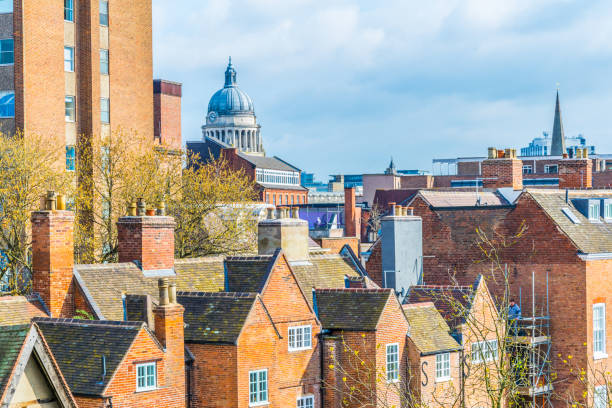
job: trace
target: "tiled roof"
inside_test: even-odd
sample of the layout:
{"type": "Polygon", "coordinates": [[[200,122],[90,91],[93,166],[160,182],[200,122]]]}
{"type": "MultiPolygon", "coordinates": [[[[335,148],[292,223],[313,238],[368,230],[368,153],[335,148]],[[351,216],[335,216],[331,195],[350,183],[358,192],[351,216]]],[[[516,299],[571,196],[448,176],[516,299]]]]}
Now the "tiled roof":
{"type": "Polygon", "coordinates": [[[31,325],[25,325],[4,326],[0,331],[0,397],[2,396],[10,378],[18,358],[24,342],[30,330],[31,325]]]}
{"type": "Polygon", "coordinates": [[[0,297],[0,326],[23,324],[29,323],[33,317],[44,317],[48,316],[47,309],[38,295],[30,295],[28,296],[8,296],[0,297]]]}
{"type": "Polygon", "coordinates": [[[324,254],[318,255],[311,252],[308,262],[296,263],[290,265],[295,274],[299,284],[306,296],[309,302],[312,306],[312,288],[345,288],[345,276],[354,277],[362,276],[362,274],[353,263],[350,257],[337,254],[324,254]]]}
{"type": "Polygon", "coordinates": [[[408,304],[428,302],[432,302],[438,311],[453,330],[465,321],[465,312],[470,311],[475,291],[473,286],[457,286],[435,285],[415,285],[410,288],[404,303],[408,304]]]}
{"type": "Polygon", "coordinates": [[[392,289],[318,289],[315,291],[316,297],[316,302],[315,309],[324,329],[334,330],[344,330],[375,331],[383,310],[392,293],[392,289]]]}
{"type": "Polygon", "coordinates": [[[456,191],[434,190],[421,190],[419,193],[425,200],[428,203],[433,207],[458,207],[491,206],[506,206],[510,204],[500,195],[496,192],[479,191],[477,194],[476,191],[456,191]]]}
{"type": "Polygon", "coordinates": [[[459,344],[449,335],[450,329],[432,302],[426,303],[404,305],[404,311],[410,326],[410,337],[422,354],[426,354],[444,351],[456,350],[460,348],[459,344]]]}
{"type": "Polygon", "coordinates": [[[238,155],[242,158],[255,166],[256,168],[286,171],[297,171],[296,168],[275,157],[260,156],[248,154],[238,151],[238,155]]]}
{"type": "Polygon", "coordinates": [[[601,218],[599,222],[591,222],[572,204],[572,199],[579,198],[608,198],[612,199],[612,191],[608,190],[585,190],[577,191],[573,190],[569,191],[569,196],[570,200],[566,204],[565,195],[565,191],[558,190],[528,189],[525,194],[529,194],[542,208],[567,237],[572,241],[579,251],[586,254],[591,253],[612,253],[612,223],[604,222],[601,218]],[[561,210],[567,207],[581,223],[576,224],[561,210]]]}
{"type": "Polygon", "coordinates": [[[399,205],[404,205],[404,202],[408,200],[414,196],[419,190],[415,189],[377,189],[373,200],[373,204],[378,206],[384,213],[390,210],[389,202],[394,202],[399,205]]]}
{"type": "MultiPolygon", "coordinates": [[[[128,294],[139,295],[150,294],[156,302],[158,295],[158,278],[152,277],[145,277],[140,269],[134,263],[118,263],[114,264],[88,265],[77,265],[75,268],[77,272],[77,281],[81,281],[94,301],[102,316],[97,316],[112,320],[123,320],[123,309],[122,294],[128,294]]],[[[223,257],[206,257],[202,258],[179,259],[175,260],[175,267],[176,277],[170,277],[168,281],[176,283],[178,290],[218,292],[224,289],[223,257]]]]}
{"type": "Polygon", "coordinates": [[[184,317],[185,325],[185,341],[193,343],[214,343],[235,344],[246,320],[258,295],[254,293],[233,293],[229,292],[219,293],[191,292],[178,292],[177,297],[178,302],[185,308],[184,317]]]}
{"type": "Polygon", "coordinates": [[[263,286],[274,261],[276,259],[278,251],[273,255],[267,255],[240,257],[228,257],[225,261],[225,266],[227,273],[227,290],[230,292],[260,292],[263,286]]]}
{"type": "Polygon", "coordinates": [[[118,322],[66,319],[36,318],[34,320],[41,330],[70,388],[75,395],[103,395],[104,391],[110,380],[134,341],[140,330],[144,329],[144,323],[136,322],[118,322]],[[106,360],[106,375],[102,379],[102,355],[106,360]]]}

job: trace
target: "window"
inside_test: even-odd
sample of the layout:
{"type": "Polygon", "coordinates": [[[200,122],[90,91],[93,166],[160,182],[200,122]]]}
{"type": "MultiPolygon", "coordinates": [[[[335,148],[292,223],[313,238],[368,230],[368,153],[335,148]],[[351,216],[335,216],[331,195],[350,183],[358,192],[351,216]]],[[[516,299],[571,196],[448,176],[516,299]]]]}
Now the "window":
{"type": "Polygon", "coordinates": [[[66,122],[75,122],[76,116],[75,96],[66,96],[65,99],[65,116],[66,122]]]}
{"type": "Polygon", "coordinates": [[[14,91],[0,91],[0,118],[13,118],[15,115],[15,95],[14,91]]]}
{"type": "Polygon", "coordinates": [[[450,353],[443,353],[439,354],[436,354],[436,382],[446,381],[450,380],[450,353]]]}
{"type": "Polygon", "coordinates": [[[12,13],[13,11],[13,0],[0,0],[0,13],[12,13]]]}
{"type": "Polygon", "coordinates": [[[606,202],[604,205],[604,217],[607,219],[612,219],[612,203],[606,202]]]}
{"type": "Polygon", "coordinates": [[[267,369],[254,371],[249,372],[249,405],[251,406],[262,405],[268,402],[268,388],[267,369]]]}
{"type": "Polygon", "coordinates": [[[14,39],[2,39],[0,42],[0,65],[10,65],[14,63],[14,39]]]}
{"type": "Polygon", "coordinates": [[[109,73],[109,50],[107,49],[100,49],[100,73],[103,75],[108,75],[109,73]]]}
{"type": "Polygon", "coordinates": [[[304,396],[306,397],[302,397],[298,398],[297,403],[297,407],[300,408],[314,408],[314,396],[304,396]]]}
{"type": "Polygon", "coordinates": [[[289,351],[295,351],[309,349],[312,347],[311,336],[311,325],[305,326],[298,326],[289,328],[289,351]]]}
{"type": "Polygon", "coordinates": [[[488,362],[495,360],[498,356],[498,345],[497,340],[489,340],[480,342],[472,343],[471,348],[471,358],[473,363],[477,363],[488,362]]]}
{"type": "Polygon", "coordinates": [[[597,221],[599,220],[600,212],[600,206],[599,202],[594,201],[596,202],[591,201],[589,204],[588,217],[590,221],[597,221]]]}
{"type": "Polygon", "coordinates": [[[605,303],[598,303],[593,305],[593,338],[594,358],[601,358],[606,357],[606,333],[605,326],[606,322],[605,311],[605,303]]]}
{"type": "Polygon", "coordinates": [[[531,174],[533,173],[533,169],[531,165],[523,165],[523,174],[531,174]]]}
{"type": "Polygon", "coordinates": [[[545,165],[544,168],[544,172],[550,174],[554,174],[558,173],[558,165],[545,165]]]}
{"type": "Polygon", "coordinates": [[[74,171],[75,169],[75,146],[66,146],[66,170],[70,171],[74,171]]]}
{"type": "Polygon", "coordinates": [[[72,22],[74,21],[74,0],[64,0],[64,20],[72,22]]]}
{"type": "Polygon", "coordinates": [[[104,123],[110,123],[110,102],[108,98],[101,98],[100,108],[101,110],[101,122],[104,123]]]}
{"type": "Polygon", "coordinates": [[[393,382],[398,381],[399,377],[399,346],[396,342],[395,344],[388,344],[386,347],[386,362],[387,382],[393,382]]]}
{"type": "Polygon", "coordinates": [[[156,363],[154,362],[152,363],[140,364],[136,366],[137,368],[137,386],[136,391],[147,391],[151,390],[156,389],[157,384],[156,379],[156,363]]]}
{"type": "Polygon", "coordinates": [[[596,408],[606,408],[608,405],[608,392],[607,387],[606,385],[602,385],[600,386],[596,386],[594,390],[594,400],[593,407],[596,408]]]}
{"type": "Polygon", "coordinates": [[[109,4],[107,0],[100,0],[100,6],[99,4],[100,12],[99,18],[100,22],[100,25],[104,26],[108,26],[109,24],[109,4]]]}
{"type": "Polygon", "coordinates": [[[74,48],[72,47],[64,47],[64,68],[66,72],[74,72],[74,48]]]}

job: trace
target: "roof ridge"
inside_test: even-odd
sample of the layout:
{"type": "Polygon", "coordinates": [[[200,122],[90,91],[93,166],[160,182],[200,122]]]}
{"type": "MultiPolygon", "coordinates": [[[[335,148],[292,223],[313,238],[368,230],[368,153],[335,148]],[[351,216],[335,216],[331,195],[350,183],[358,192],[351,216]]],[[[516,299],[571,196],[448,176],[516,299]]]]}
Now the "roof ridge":
{"type": "Polygon", "coordinates": [[[226,257],[222,255],[215,255],[213,256],[196,257],[190,258],[175,258],[174,262],[177,263],[204,262],[212,262],[226,259],[226,257]]]}
{"type": "Polygon", "coordinates": [[[225,261],[248,261],[261,260],[270,261],[268,260],[274,256],[272,255],[249,255],[245,256],[230,256],[225,258],[225,261]]]}
{"type": "Polygon", "coordinates": [[[97,320],[76,319],[67,318],[34,317],[32,321],[38,324],[42,323],[43,324],[71,325],[84,326],[100,326],[107,327],[111,326],[115,327],[132,328],[141,328],[144,324],[144,322],[130,321],[97,320]]]}
{"type": "Polygon", "coordinates": [[[394,289],[388,288],[319,288],[315,288],[316,293],[389,293],[394,289]]]}
{"type": "Polygon", "coordinates": [[[177,291],[177,296],[188,297],[206,297],[229,298],[255,298],[257,295],[257,293],[251,292],[209,292],[187,291],[177,291]]]}
{"type": "Polygon", "coordinates": [[[414,285],[409,289],[434,289],[439,290],[443,289],[452,290],[474,290],[473,286],[471,285],[414,285]]]}

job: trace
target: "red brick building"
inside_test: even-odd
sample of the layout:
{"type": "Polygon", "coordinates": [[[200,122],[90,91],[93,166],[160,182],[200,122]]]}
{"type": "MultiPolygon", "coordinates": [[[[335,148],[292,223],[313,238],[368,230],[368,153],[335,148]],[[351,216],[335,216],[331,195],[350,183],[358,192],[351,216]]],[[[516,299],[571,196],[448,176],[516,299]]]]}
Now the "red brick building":
{"type": "Polygon", "coordinates": [[[181,135],[181,108],[182,84],[165,80],[158,79],[153,81],[154,131],[154,138],[156,142],[165,147],[172,150],[177,150],[181,149],[182,142],[181,135]]]}

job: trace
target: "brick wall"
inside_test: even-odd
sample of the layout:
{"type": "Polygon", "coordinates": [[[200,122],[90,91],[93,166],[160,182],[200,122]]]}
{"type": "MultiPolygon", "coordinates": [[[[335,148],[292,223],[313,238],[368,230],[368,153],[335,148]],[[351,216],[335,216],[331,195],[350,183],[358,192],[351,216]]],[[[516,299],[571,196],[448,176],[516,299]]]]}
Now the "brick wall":
{"type": "Polygon", "coordinates": [[[355,196],[355,188],[344,188],[345,198],[344,210],[345,214],[345,236],[350,237],[354,237],[358,236],[357,233],[360,229],[357,224],[360,220],[360,217],[357,217],[355,205],[356,201],[355,196]]]}
{"type": "Polygon", "coordinates": [[[482,162],[481,166],[483,181],[483,186],[486,188],[490,188],[511,187],[515,190],[519,190],[523,188],[522,179],[522,164],[521,160],[509,158],[510,159],[489,159],[482,162]]]}
{"type": "Polygon", "coordinates": [[[74,251],[73,231],[74,227],[74,213],[67,211],[38,211],[31,214],[32,229],[32,287],[33,291],[39,293],[53,317],[72,317],[74,312],[74,306],[72,290],[74,251]]]}
{"type": "Polygon", "coordinates": [[[428,175],[402,175],[400,178],[400,188],[403,189],[428,188],[432,188],[434,185],[434,176],[428,175]]]}
{"type": "Polygon", "coordinates": [[[164,363],[166,384],[165,385],[170,395],[165,398],[171,398],[176,403],[175,407],[184,406],[186,388],[185,383],[184,322],[183,317],[184,309],[181,305],[174,303],[156,306],[153,311],[155,320],[155,335],[160,342],[165,348],[165,359],[164,363]]]}
{"type": "Polygon", "coordinates": [[[382,246],[380,239],[374,243],[370,249],[371,253],[367,261],[365,266],[369,276],[375,283],[381,287],[383,287],[382,280],[382,246]]]}
{"type": "Polygon", "coordinates": [[[559,161],[559,188],[563,189],[564,188],[591,188],[593,183],[592,160],[586,159],[568,159],[559,161]]]}
{"type": "Polygon", "coordinates": [[[612,171],[605,171],[601,172],[597,172],[593,173],[593,181],[592,179],[593,188],[612,188],[612,171]]]}
{"type": "Polygon", "coordinates": [[[359,238],[355,237],[340,237],[336,238],[318,238],[313,240],[324,249],[330,249],[332,253],[339,253],[345,245],[349,245],[353,251],[358,257],[360,253],[359,248],[359,238]]]}
{"type": "Polygon", "coordinates": [[[481,169],[479,160],[472,162],[461,162],[457,163],[457,175],[476,176],[481,174],[481,169]]]}
{"type": "Polygon", "coordinates": [[[154,80],[154,93],[153,97],[154,107],[154,135],[157,141],[163,145],[171,149],[181,149],[181,138],[181,84],[162,80],[154,80]]]}
{"type": "MultiPolygon", "coordinates": [[[[188,347],[195,359],[192,375],[193,395],[192,399],[194,407],[209,407],[213,408],[232,407],[238,407],[237,372],[237,354],[238,348],[234,345],[202,344],[189,343],[188,347]]],[[[249,332],[257,331],[253,326],[249,326],[249,332]]],[[[256,354],[262,351],[253,349],[251,353],[256,354]]],[[[263,338],[267,339],[265,333],[258,332],[263,338]]],[[[248,395],[245,403],[241,406],[248,406],[248,395]]]]}
{"type": "Polygon", "coordinates": [[[308,202],[307,191],[305,190],[272,189],[266,188],[262,188],[260,192],[260,197],[261,201],[278,206],[281,205],[285,206],[288,205],[307,204],[308,202]]]}

